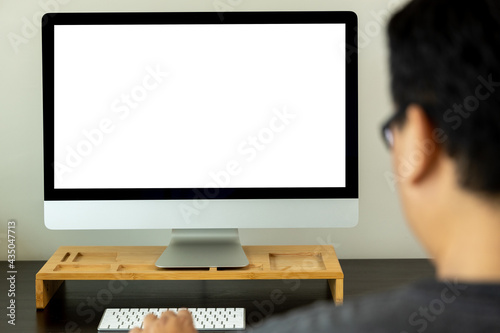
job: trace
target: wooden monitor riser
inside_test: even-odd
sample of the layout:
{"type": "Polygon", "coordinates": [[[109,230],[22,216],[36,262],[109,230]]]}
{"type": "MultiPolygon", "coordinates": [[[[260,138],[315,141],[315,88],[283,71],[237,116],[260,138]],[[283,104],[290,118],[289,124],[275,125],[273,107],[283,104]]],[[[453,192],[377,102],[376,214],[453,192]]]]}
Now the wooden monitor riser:
{"type": "Polygon", "coordinates": [[[161,246],[61,246],[45,264],[36,275],[36,309],[44,309],[54,294],[65,280],[271,280],[294,279],[327,279],[335,304],[343,304],[343,280],[344,276],[333,246],[242,246],[250,263],[247,267],[230,269],[226,268],[220,270],[214,267],[203,269],[167,269],[155,267],[155,262],[167,247],[161,246]]]}

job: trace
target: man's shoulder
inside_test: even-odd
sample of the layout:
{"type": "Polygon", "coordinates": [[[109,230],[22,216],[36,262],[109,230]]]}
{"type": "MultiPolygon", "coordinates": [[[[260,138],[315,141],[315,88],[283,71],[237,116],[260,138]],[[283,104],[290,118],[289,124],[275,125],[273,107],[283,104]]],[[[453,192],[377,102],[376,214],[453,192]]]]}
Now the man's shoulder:
{"type": "Polygon", "coordinates": [[[469,332],[468,327],[461,324],[465,320],[476,323],[475,332],[482,325],[500,331],[500,318],[496,318],[500,312],[500,285],[480,285],[462,284],[454,282],[438,282],[434,280],[424,280],[387,292],[369,295],[348,301],[341,307],[336,307],[330,302],[318,302],[306,308],[293,311],[286,315],[269,321],[257,332],[347,332],[393,332],[397,333],[428,332],[469,332]]]}

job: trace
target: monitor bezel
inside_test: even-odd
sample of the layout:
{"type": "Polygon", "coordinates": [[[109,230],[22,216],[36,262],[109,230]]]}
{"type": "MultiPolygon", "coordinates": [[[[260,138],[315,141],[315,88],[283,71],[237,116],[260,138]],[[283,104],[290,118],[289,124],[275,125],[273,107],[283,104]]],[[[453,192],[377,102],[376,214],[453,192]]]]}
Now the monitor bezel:
{"type": "Polygon", "coordinates": [[[199,197],[199,193],[212,193],[207,199],[358,199],[358,83],[357,16],[354,12],[326,11],[287,12],[205,12],[103,13],[46,13],[42,19],[42,72],[43,94],[44,201],[87,200],[176,200],[195,199],[199,197]],[[219,188],[208,191],[204,188],[167,188],[73,189],[54,189],[54,26],[59,25],[176,24],[293,24],[295,23],[313,24],[334,23],[346,25],[346,69],[345,74],[346,94],[345,98],[346,106],[345,114],[346,124],[346,156],[345,161],[346,187],[323,187],[251,188],[219,188]]]}

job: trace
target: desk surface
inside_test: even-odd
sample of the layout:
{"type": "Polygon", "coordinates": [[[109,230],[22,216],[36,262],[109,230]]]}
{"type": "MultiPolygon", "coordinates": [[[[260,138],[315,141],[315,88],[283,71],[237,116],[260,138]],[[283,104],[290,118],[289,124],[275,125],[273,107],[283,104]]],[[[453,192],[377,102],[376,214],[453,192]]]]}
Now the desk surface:
{"type": "MultiPolygon", "coordinates": [[[[7,324],[8,280],[0,278],[1,306],[2,312],[0,324],[0,332],[95,332],[104,307],[245,307],[247,311],[247,325],[251,326],[261,319],[273,315],[323,299],[332,299],[326,280],[226,281],[67,281],[55,295],[45,310],[37,311],[35,305],[35,275],[45,262],[39,261],[16,262],[17,271],[15,288],[16,314],[15,327],[7,324]]],[[[422,278],[433,276],[434,271],[430,263],[425,259],[399,260],[340,260],[345,277],[344,294],[345,301],[359,295],[386,290],[422,278]]],[[[5,260],[2,267],[7,267],[5,260]]]]}

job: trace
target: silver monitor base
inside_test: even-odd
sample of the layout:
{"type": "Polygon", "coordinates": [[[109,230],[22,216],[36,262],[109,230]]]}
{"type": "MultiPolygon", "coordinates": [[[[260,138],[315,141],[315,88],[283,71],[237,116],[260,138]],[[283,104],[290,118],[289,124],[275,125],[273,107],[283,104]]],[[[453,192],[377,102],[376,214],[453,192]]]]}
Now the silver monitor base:
{"type": "Polygon", "coordinates": [[[172,232],[170,243],[166,249],[156,262],[156,266],[162,268],[195,268],[218,267],[243,267],[248,266],[249,262],[242,248],[239,238],[238,229],[174,229],[172,232]]]}

